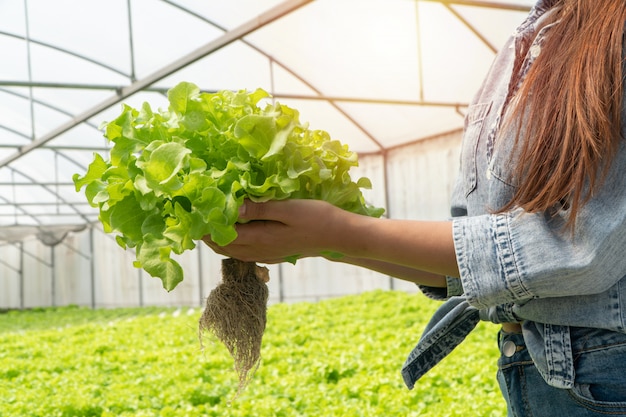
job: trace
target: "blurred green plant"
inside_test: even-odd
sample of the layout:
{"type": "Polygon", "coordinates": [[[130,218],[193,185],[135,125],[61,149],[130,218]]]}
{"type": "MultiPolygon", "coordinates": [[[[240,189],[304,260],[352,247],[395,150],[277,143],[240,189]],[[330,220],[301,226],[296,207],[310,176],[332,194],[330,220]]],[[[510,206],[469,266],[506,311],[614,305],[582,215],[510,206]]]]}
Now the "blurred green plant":
{"type": "Polygon", "coordinates": [[[276,304],[269,307],[267,329],[262,350],[262,363],[249,387],[236,401],[229,403],[237,383],[230,356],[222,344],[205,340],[205,350],[201,351],[197,332],[198,308],[159,308],[94,310],[76,307],[47,309],[0,314],[0,417],[139,416],[393,416],[506,416],[505,406],[498,390],[495,375],[498,352],[495,341],[496,327],[482,322],[462,345],[421,380],[413,391],[407,390],[398,371],[438,304],[421,295],[395,291],[374,291],[313,303],[276,304]]]}

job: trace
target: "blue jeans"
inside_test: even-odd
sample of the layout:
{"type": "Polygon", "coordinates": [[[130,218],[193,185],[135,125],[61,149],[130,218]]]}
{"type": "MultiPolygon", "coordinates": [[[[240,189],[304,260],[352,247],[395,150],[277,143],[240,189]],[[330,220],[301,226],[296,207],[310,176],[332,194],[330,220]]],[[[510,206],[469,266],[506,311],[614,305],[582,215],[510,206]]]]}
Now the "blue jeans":
{"type": "Polygon", "coordinates": [[[555,388],[547,384],[536,369],[525,345],[522,334],[513,334],[501,332],[498,339],[501,355],[498,364],[498,381],[503,395],[507,403],[509,417],[561,417],[626,416],[626,334],[604,330],[583,328],[572,328],[571,333],[576,375],[575,387],[570,390],[555,388]]]}

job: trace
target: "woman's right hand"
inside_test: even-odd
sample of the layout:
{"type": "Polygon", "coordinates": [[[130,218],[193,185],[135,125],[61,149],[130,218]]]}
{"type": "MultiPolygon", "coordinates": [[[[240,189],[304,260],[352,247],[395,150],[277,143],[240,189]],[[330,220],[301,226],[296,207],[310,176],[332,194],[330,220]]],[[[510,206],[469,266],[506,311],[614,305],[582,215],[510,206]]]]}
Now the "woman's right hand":
{"type": "Polygon", "coordinates": [[[341,223],[351,216],[359,216],[347,212],[323,201],[317,200],[296,200],[270,201],[263,203],[256,203],[246,200],[240,211],[240,222],[236,226],[238,237],[232,242],[225,246],[219,246],[212,241],[209,235],[202,240],[217,253],[245,261],[251,261],[269,264],[283,262],[288,258],[294,256],[302,257],[319,256],[325,251],[333,251],[337,249],[333,244],[338,242],[336,234],[341,228],[341,223]]]}
{"type": "Polygon", "coordinates": [[[452,223],[448,221],[441,222],[381,219],[349,212],[319,200],[293,200],[259,202],[245,201],[240,216],[241,223],[236,225],[238,236],[234,241],[225,246],[216,245],[208,235],[203,239],[214,251],[222,255],[246,261],[270,264],[283,262],[292,257],[301,258],[336,253],[345,255],[345,262],[357,264],[376,270],[402,271],[403,276],[410,270],[427,271],[429,276],[459,276],[452,234],[452,223]]]}

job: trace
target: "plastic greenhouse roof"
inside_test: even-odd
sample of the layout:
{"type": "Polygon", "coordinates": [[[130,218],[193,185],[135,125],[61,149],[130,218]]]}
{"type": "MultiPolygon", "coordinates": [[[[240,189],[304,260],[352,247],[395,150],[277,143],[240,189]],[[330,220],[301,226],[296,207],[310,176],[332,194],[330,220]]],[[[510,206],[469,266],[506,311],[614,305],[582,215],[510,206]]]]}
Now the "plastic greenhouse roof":
{"type": "Polygon", "coordinates": [[[462,127],[464,109],[479,85],[495,53],[532,6],[533,0],[456,1],[430,0],[110,0],[9,0],[0,2],[0,46],[3,56],[0,74],[0,241],[16,240],[25,233],[40,233],[80,227],[97,219],[97,210],[88,205],[83,194],[76,192],[71,178],[74,173],[84,173],[95,151],[106,156],[108,145],[99,128],[102,122],[118,116],[122,102],[138,107],[146,100],[154,108],[166,106],[165,92],[180,81],[192,81],[206,91],[265,88],[278,100],[300,111],[302,120],[324,130],[362,154],[378,152],[462,127]]]}

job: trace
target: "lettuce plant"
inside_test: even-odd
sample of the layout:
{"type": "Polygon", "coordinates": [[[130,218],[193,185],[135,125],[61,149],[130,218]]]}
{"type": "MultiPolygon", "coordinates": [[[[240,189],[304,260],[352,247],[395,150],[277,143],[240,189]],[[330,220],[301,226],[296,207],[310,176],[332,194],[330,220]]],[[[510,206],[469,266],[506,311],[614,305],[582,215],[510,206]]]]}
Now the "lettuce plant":
{"type": "Polygon", "coordinates": [[[122,113],[114,120],[103,125],[104,135],[113,144],[107,161],[98,153],[83,175],[75,174],[73,178],[77,192],[84,188],[88,202],[99,209],[99,218],[106,232],[115,233],[118,244],[124,248],[134,248],[136,252],[135,266],[162,280],[164,288],[169,291],[184,279],[182,268],[171,256],[195,248],[195,242],[208,234],[218,245],[225,245],[237,238],[234,225],[237,221],[239,208],[246,198],[259,202],[291,198],[322,199],[348,211],[370,216],[382,216],[383,209],[370,206],[365,202],[361,189],[372,187],[368,178],[351,179],[348,170],[358,164],[357,155],[337,140],[332,140],[326,131],[309,129],[307,125],[300,122],[298,110],[278,103],[269,103],[269,94],[260,88],[253,92],[237,91],[202,92],[195,84],[183,82],[168,91],[169,109],[155,111],[145,102],[139,110],[123,104],[122,113]]]}

